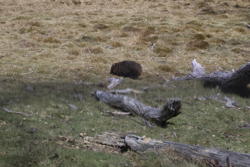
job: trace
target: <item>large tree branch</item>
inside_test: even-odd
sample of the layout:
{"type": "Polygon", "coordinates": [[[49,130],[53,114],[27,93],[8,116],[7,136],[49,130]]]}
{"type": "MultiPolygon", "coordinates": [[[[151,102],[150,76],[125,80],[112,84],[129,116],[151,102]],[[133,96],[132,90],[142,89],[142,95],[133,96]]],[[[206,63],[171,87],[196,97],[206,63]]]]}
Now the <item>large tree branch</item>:
{"type": "Polygon", "coordinates": [[[221,88],[222,91],[231,93],[235,93],[245,97],[249,97],[250,95],[250,62],[242,66],[242,67],[235,71],[218,71],[208,74],[206,74],[204,69],[194,58],[193,62],[192,60],[193,72],[183,77],[175,78],[175,80],[179,80],[198,79],[204,81],[204,86],[209,87],[213,87],[217,86],[221,88]]]}
{"type": "Polygon", "coordinates": [[[160,126],[165,126],[167,120],[168,120],[180,114],[181,102],[179,99],[171,99],[161,108],[154,108],[150,106],[145,105],[137,100],[130,97],[116,94],[113,94],[109,92],[100,91],[96,91],[95,93],[95,97],[99,100],[113,107],[121,109],[123,111],[132,113],[141,117],[148,121],[150,121],[160,126]]]}

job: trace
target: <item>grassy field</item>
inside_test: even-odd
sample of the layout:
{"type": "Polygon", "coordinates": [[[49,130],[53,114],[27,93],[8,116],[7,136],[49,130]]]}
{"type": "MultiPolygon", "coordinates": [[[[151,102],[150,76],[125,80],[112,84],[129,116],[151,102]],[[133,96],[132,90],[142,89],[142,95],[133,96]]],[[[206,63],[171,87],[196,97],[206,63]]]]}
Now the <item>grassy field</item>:
{"type": "Polygon", "coordinates": [[[192,59],[196,58],[208,71],[236,69],[250,60],[250,30],[246,25],[250,23],[250,2],[243,0],[208,0],[187,1],[161,0],[115,0],[109,1],[91,0],[0,0],[0,140],[0,166],[9,167],[45,166],[49,167],[62,166],[125,166],[183,166],[194,167],[199,166],[176,158],[151,154],[140,155],[129,151],[123,154],[99,150],[83,149],[74,146],[68,147],[57,139],[61,136],[74,139],[80,139],[81,133],[91,136],[107,131],[121,133],[132,133],[158,139],[219,148],[235,151],[249,153],[250,143],[250,131],[242,126],[250,123],[250,110],[245,107],[250,105],[250,100],[233,95],[226,95],[234,100],[239,104],[238,108],[226,108],[223,104],[213,100],[199,101],[196,97],[215,95],[219,93],[221,98],[225,96],[219,89],[205,89],[200,82],[190,81],[172,82],[164,86],[165,80],[175,76],[183,75],[189,72],[192,59]],[[135,60],[142,64],[143,74],[139,80],[126,79],[118,88],[150,89],[142,94],[132,96],[149,105],[156,106],[161,106],[167,98],[178,97],[182,99],[182,114],[171,120],[171,124],[166,128],[147,128],[138,117],[121,117],[109,116],[104,112],[114,110],[92,97],[91,93],[98,89],[104,89],[103,84],[110,75],[109,70],[112,63],[125,59],[135,60]],[[30,117],[4,112],[4,109],[31,114],[30,117]]]}

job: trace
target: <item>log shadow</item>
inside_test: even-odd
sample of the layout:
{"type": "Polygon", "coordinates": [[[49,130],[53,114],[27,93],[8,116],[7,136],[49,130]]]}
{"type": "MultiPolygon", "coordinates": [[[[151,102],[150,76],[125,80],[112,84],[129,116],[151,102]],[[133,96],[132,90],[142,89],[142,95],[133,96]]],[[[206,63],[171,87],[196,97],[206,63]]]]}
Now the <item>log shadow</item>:
{"type": "Polygon", "coordinates": [[[246,98],[250,98],[250,83],[247,83],[236,86],[235,85],[231,86],[225,86],[218,82],[219,83],[215,82],[204,81],[203,84],[204,88],[216,88],[216,87],[220,88],[220,90],[224,93],[231,94],[235,94],[241,97],[246,98]]]}

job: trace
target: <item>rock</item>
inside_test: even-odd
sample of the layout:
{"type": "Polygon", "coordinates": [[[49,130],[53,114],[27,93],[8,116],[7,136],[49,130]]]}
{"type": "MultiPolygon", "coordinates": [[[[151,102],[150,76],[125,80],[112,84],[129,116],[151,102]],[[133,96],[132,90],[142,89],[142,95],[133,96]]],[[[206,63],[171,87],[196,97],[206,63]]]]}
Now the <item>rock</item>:
{"type": "Polygon", "coordinates": [[[119,76],[128,77],[133,79],[137,79],[141,74],[142,73],[142,69],[141,65],[137,63],[134,61],[130,61],[126,60],[126,61],[119,62],[112,65],[110,72],[111,74],[119,76]]]}

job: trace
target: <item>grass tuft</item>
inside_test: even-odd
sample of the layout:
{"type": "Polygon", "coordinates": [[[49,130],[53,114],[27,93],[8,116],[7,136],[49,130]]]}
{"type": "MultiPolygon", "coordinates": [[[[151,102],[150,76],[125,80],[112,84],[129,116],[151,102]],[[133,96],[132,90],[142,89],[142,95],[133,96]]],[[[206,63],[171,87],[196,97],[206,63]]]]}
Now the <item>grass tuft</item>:
{"type": "Polygon", "coordinates": [[[53,37],[48,37],[44,39],[43,42],[48,43],[61,43],[60,40],[57,39],[53,37]]]}

